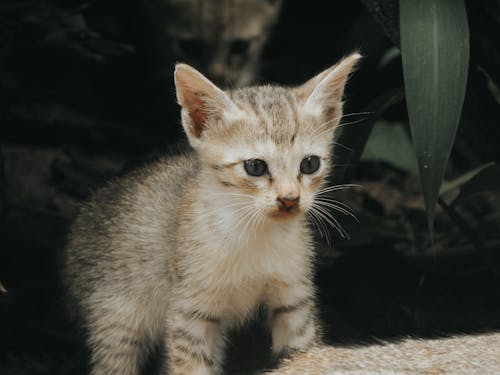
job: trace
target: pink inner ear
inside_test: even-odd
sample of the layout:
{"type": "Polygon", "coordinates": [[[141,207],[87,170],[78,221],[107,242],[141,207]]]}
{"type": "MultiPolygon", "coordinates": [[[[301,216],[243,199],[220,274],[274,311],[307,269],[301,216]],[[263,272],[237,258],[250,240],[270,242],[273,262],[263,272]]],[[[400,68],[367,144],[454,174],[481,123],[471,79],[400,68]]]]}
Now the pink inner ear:
{"type": "Polygon", "coordinates": [[[197,109],[192,112],[189,113],[190,116],[193,122],[193,131],[196,137],[199,139],[203,130],[203,125],[206,119],[206,115],[205,114],[202,110],[198,109],[197,109]]]}
{"type": "Polygon", "coordinates": [[[207,118],[207,114],[204,107],[204,101],[200,98],[201,94],[197,92],[187,92],[185,98],[188,111],[190,117],[192,122],[192,128],[193,132],[198,139],[200,137],[204,129],[205,123],[207,118]]]}

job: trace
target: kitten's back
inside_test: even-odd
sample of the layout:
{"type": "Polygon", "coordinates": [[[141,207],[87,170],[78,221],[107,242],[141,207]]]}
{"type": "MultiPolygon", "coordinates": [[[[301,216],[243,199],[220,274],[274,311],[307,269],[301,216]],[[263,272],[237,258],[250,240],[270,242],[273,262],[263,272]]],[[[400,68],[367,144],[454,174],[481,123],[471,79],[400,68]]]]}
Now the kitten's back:
{"type": "Polygon", "coordinates": [[[140,275],[137,280],[156,277],[164,283],[166,273],[164,259],[169,256],[168,244],[172,242],[178,222],[178,213],[179,196],[187,194],[192,187],[188,184],[198,172],[199,163],[195,154],[186,153],[175,157],[165,158],[132,172],[124,177],[118,178],[94,193],[88,203],[83,206],[71,229],[66,257],[65,278],[70,290],[70,297],[73,303],[82,303],[91,291],[106,286],[120,286],[126,288],[140,289],[142,285],[129,285],[119,282],[113,282],[109,279],[129,280],[134,272],[143,272],[144,266],[152,272],[140,275]]]}

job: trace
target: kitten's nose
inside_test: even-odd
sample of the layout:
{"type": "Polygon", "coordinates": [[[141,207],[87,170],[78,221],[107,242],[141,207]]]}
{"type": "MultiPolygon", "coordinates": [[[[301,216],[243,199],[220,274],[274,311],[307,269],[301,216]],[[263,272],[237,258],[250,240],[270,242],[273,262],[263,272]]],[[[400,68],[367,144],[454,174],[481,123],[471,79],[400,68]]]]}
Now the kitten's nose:
{"type": "Polygon", "coordinates": [[[297,207],[299,202],[300,197],[299,196],[295,196],[293,197],[278,197],[277,200],[280,204],[279,208],[280,210],[289,211],[297,207]]]}

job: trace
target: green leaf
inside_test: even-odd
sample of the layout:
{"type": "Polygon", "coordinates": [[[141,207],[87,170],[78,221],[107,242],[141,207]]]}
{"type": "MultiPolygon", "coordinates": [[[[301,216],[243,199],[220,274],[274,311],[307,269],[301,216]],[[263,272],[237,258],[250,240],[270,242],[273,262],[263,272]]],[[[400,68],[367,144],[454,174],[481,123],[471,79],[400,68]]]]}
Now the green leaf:
{"type": "Polygon", "coordinates": [[[500,165],[498,164],[492,163],[487,166],[483,168],[470,179],[467,183],[462,186],[459,196],[454,200],[453,204],[456,204],[474,195],[486,192],[500,191],[500,165]]]}
{"type": "Polygon", "coordinates": [[[500,88],[497,84],[484,68],[478,65],[478,69],[481,74],[486,78],[487,82],[487,87],[492,96],[499,105],[500,103],[500,88]]]}
{"type": "Polygon", "coordinates": [[[400,0],[400,23],[401,47],[406,97],[412,137],[419,166],[421,182],[425,200],[429,227],[432,235],[435,207],[445,169],[454,140],[460,117],[465,94],[469,59],[469,32],[465,5],[463,0],[400,0]]]}
{"type": "Polygon", "coordinates": [[[401,123],[392,123],[385,121],[377,121],[374,126],[371,133],[362,155],[361,159],[365,161],[383,161],[401,170],[408,172],[417,172],[417,164],[410,139],[405,129],[405,125],[401,123]]]}
{"type": "Polygon", "coordinates": [[[455,189],[463,186],[483,170],[492,166],[496,164],[494,162],[490,162],[485,164],[470,171],[450,181],[443,182],[440,189],[439,194],[441,196],[455,189]]]}

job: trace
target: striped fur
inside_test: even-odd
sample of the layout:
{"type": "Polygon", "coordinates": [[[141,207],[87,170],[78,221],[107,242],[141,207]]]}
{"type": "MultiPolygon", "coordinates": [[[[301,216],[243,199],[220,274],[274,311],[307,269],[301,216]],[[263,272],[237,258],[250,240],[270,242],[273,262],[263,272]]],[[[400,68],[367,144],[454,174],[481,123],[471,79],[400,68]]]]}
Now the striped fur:
{"type": "Polygon", "coordinates": [[[327,176],[334,132],[340,118],[342,92],[348,75],[359,56],[355,53],[297,89],[267,86],[223,92],[191,67],[181,64],[177,66],[175,76],[184,129],[194,150],[184,155],[161,160],[114,181],[96,192],[82,209],[71,230],[66,255],[65,279],[73,302],[78,309],[86,332],[91,353],[92,374],[137,374],[144,355],[157,343],[165,343],[166,372],[171,375],[217,374],[221,372],[226,334],[229,329],[244,324],[260,306],[266,306],[273,339],[273,352],[277,355],[307,348],[319,341],[320,331],[316,318],[314,288],[312,282],[312,242],[306,216],[327,176]],[[268,169],[264,176],[252,176],[245,172],[244,160],[257,158],[266,161],[268,169]],[[300,173],[301,160],[311,155],[317,155],[321,161],[318,171],[310,174],[300,173]],[[278,199],[293,197],[298,204],[285,210],[278,199]]]}

